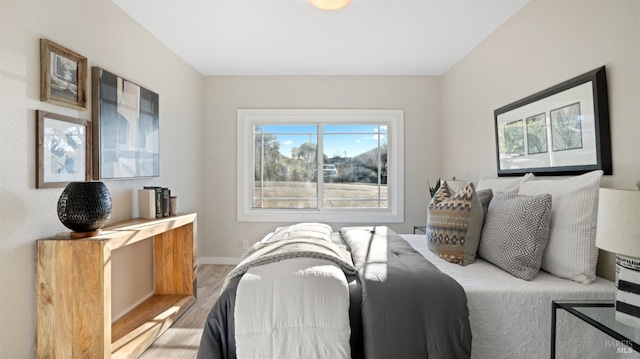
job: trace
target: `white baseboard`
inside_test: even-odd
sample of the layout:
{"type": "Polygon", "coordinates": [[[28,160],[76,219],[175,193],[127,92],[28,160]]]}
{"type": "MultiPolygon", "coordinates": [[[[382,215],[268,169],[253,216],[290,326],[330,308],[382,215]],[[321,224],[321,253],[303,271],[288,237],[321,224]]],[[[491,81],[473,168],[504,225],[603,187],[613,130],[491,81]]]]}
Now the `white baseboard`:
{"type": "Polygon", "coordinates": [[[229,265],[236,265],[240,263],[240,258],[232,257],[202,257],[197,260],[197,265],[208,264],[229,265]]]}

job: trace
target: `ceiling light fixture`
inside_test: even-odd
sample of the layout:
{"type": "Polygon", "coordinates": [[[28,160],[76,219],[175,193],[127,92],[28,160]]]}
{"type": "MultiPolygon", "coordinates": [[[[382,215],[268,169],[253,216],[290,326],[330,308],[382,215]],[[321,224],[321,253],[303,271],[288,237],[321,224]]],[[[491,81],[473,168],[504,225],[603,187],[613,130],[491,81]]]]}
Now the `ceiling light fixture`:
{"type": "Polygon", "coordinates": [[[337,10],[346,7],[352,1],[350,0],[309,0],[311,4],[317,8],[324,10],[337,10]]]}

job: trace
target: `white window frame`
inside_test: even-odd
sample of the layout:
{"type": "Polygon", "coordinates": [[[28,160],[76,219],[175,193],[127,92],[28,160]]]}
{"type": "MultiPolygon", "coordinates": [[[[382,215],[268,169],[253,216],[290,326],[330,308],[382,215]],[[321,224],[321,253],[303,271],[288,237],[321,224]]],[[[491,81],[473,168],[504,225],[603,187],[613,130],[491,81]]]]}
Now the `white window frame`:
{"type": "Polygon", "coordinates": [[[404,223],[404,110],[312,109],[237,109],[237,221],[242,222],[306,222],[375,223],[404,223]],[[261,124],[358,124],[375,123],[387,126],[388,138],[387,142],[389,159],[387,171],[388,175],[387,187],[388,207],[381,209],[275,209],[253,208],[253,197],[254,157],[253,144],[254,126],[261,124]]]}

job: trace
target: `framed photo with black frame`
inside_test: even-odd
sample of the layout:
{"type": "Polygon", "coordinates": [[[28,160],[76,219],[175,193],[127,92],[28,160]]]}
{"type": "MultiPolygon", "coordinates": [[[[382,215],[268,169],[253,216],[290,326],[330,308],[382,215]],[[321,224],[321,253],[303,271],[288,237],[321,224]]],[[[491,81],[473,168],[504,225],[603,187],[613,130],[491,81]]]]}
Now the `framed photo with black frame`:
{"type": "Polygon", "coordinates": [[[86,110],[87,94],[87,58],[77,53],[46,39],[40,39],[40,82],[41,86],[40,97],[41,101],[43,101],[76,109],[82,110],[86,110]]]}
{"type": "Polygon", "coordinates": [[[37,119],[36,134],[36,188],[44,188],[65,187],[69,182],[86,181],[91,179],[92,170],[91,161],[91,127],[88,121],[38,110],[36,114],[37,119]]]}
{"type": "Polygon", "coordinates": [[[94,173],[94,179],[119,179],[149,177],[159,177],[159,95],[143,87],[98,67],[92,67],[92,88],[93,94],[92,101],[93,135],[96,148],[93,152],[94,173]]]}
{"type": "Polygon", "coordinates": [[[529,173],[542,176],[575,175],[595,170],[603,170],[605,175],[612,175],[611,149],[606,71],[604,66],[500,108],[494,111],[498,176],[517,176],[529,173]]]}

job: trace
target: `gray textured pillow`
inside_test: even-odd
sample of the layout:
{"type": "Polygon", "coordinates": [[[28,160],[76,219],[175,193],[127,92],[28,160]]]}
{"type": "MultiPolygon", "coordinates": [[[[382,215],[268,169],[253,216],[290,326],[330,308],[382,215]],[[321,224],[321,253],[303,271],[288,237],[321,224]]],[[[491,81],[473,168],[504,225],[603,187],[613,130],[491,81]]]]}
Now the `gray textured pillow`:
{"type": "Polygon", "coordinates": [[[483,211],[484,216],[486,216],[491,201],[493,197],[493,193],[492,189],[487,189],[483,190],[476,190],[476,193],[481,203],[481,204],[483,211]]]}
{"type": "Polygon", "coordinates": [[[474,185],[470,184],[454,194],[445,182],[437,191],[428,207],[428,215],[426,233],[427,242],[430,249],[444,259],[450,262],[465,265],[472,263],[475,259],[483,223],[484,217],[481,203],[474,189],[474,185]]]}
{"type": "Polygon", "coordinates": [[[485,217],[485,221],[478,250],[479,256],[507,271],[516,277],[528,281],[532,280],[539,271],[544,251],[548,241],[551,212],[552,198],[550,194],[544,194],[533,196],[521,196],[509,193],[496,193],[490,204],[488,212],[485,217]]]}

